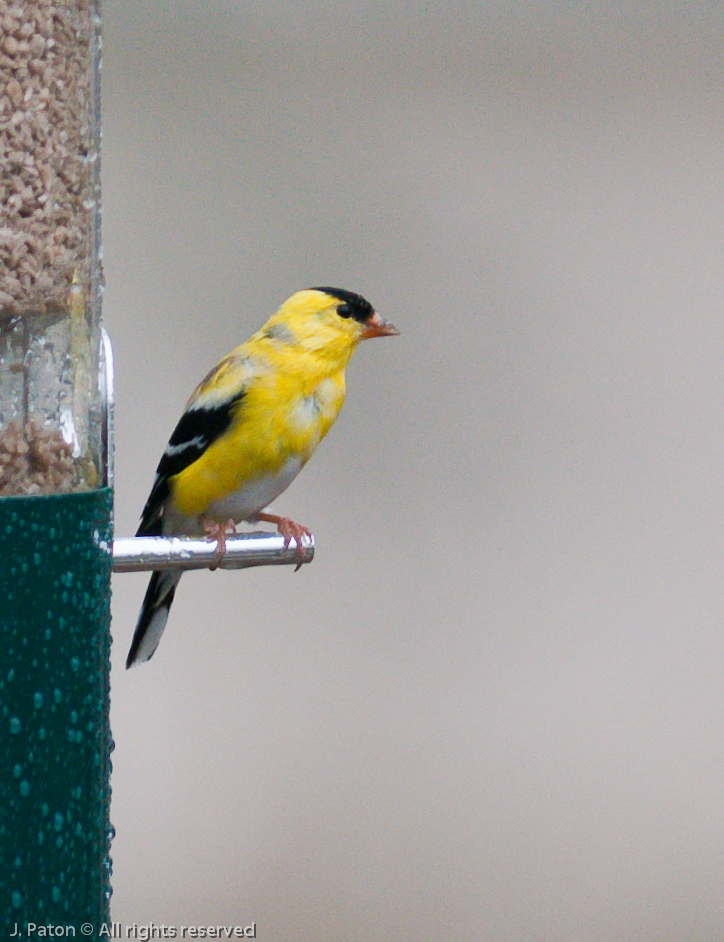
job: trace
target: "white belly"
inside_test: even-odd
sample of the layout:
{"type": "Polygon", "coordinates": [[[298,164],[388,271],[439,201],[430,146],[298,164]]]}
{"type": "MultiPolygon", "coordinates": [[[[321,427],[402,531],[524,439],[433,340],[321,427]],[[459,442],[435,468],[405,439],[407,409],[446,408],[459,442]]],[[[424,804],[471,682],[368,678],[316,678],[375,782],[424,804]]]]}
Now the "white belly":
{"type": "Polygon", "coordinates": [[[276,474],[263,476],[246,484],[236,492],[210,504],[206,515],[215,518],[231,518],[237,523],[263,510],[285,490],[301,470],[303,463],[300,458],[291,458],[276,474]]]}

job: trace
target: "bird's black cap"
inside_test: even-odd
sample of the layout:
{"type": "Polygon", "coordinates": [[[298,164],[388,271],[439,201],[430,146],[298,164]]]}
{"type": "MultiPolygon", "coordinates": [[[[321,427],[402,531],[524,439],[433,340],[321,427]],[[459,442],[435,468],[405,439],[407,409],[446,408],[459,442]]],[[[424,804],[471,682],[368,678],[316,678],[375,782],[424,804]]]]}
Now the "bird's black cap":
{"type": "Polygon", "coordinates": [[[361,323],[365,323],[374,313],[374,309],[370,302],[360,295],[347,290],[324,286],[326,287],[315,287],[309,290],[315,290],[323,292],[333,297],[338,299],[342,302],[337,309],[337,313],[343,317],[351,317],[361,323]]]}

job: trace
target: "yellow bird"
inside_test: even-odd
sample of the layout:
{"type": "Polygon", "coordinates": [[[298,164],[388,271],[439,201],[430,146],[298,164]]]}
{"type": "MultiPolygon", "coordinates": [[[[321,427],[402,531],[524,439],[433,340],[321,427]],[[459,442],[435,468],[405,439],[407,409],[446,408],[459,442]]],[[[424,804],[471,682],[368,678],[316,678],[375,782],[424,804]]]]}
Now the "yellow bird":
{"type": "MultiPolygon", "coordinates": [[[[299,291],[290,297],[256,334],[221,360],[193,392],[159,463],[153,488],[143,511],[137,536],[194,535],[205,532],[217,540],[219,553],[223,555],[225,534],[241,521],[275,523],[287,546],[294,539],[298,552],[310,530],[284,517],[262,511],[286,489],[304,466],[337,417],[345,397],[345,369],[360,340],[398,334],[396,328],[380,316],[366,299],[352,292],[327,286],[299,291]]],[[[150,659],[159,645],[181,572],[154,572],[150,580],[125,666],[150,659]]]]}

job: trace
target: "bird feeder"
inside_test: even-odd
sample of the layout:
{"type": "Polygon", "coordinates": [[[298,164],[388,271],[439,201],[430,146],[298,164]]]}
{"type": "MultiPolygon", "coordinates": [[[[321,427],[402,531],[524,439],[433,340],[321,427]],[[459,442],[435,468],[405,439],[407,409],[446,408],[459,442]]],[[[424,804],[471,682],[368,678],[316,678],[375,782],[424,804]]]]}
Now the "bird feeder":
{"type": "Polygon", "coordinates": [[[112,499],[107,421],[109,361],[100,328],[99,11],[95,0],[0,0],[0,146],[4,168],[0,182],[0,891],[0,938],[27,933],[29,925],[72,927],[78,935],[83,924],[99,927],[109,919],[110,875],[110,770],[109,683],[112,499]]]}

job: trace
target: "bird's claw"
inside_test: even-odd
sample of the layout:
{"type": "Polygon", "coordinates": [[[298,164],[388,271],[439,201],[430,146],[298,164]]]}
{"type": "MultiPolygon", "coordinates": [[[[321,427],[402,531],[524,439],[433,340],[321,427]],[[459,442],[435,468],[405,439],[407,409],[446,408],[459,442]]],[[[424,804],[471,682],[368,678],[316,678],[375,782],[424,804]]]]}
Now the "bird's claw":
{"type": "Polygon", "coordinates": [[[284,539],[284,551],[288,548],[293,538],[296,543],[296,550],[295,554],[297,565],[294,571],[298,571],[305,560],[304,537],[308,538],[311,544],[312,534],[308,528],[293,521],[289,518],[266,512],[260,512],[249,518],[249,522],[256,522],[261,521],[275,524],[279,533],[284,539]]]}
{"type": "Polygon", "coordinates": [[[293,538],[296,543],[296,547],[295,556],[297,560],[297,564],[294,571],[298,571],[303,563],[305,558],[304,543],[305,536],[311,541],[312,535],[311,531],[306,527],[296,523],[287,517],[281,517],[277,525],[278,531],[284,538],[284,549],[287,550],[293,538]]]}
{"type": "Polygon", "coordinates": [[[226,553],[226,534],[232,535],[236,533],[236,527],[235,522],[231,519],[221,522],[205,518],[202,521],[203,527],[209,541],[216,540],[217,544],[216,552],[217,562],[210,566],[210,571],[216,570],[219,563],[226,553]]]}

